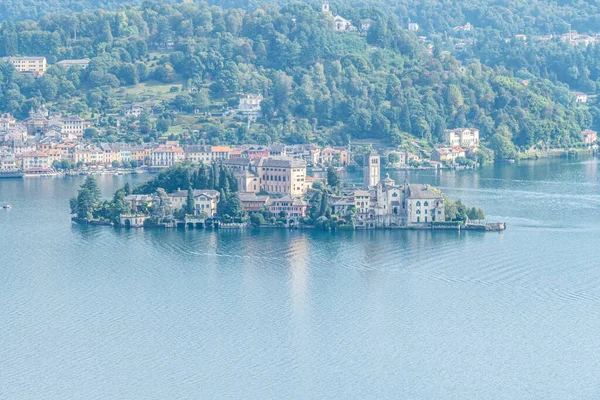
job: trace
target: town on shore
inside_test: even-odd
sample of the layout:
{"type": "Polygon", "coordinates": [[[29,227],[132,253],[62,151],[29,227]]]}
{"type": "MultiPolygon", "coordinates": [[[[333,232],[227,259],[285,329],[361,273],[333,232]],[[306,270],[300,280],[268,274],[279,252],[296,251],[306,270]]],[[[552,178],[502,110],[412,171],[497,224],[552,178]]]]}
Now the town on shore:
{"type": "MultiPolygon", "coordinates": [[[[120,173],[142,167],[155,171],[186,161],[207,163],[231,159],[255,159],[263,157],[282,156],[303,160],[310,168],[345,167],[362,167],[363,155],[371,149],[371,142],[357,140],[345,146],[320,146],[313,144],[288,145],[277,143],[268,145],[244,144],[235,146],[202,144],[192,141],[167,140],[146,143],[100,142],[89,139],[96,131],[92,122],[74,115],[65,115],[42,108],[31,111],[27,119],[18,122],[11,114],[0,115],[0,178],[30,176],[49,176],[65,174],[85,174],[107,172],[120,173]]],[[[488,163],[487,149],[480,147],[480,131],[475,128],[445,129],[444,140],[431,150],[422,148],[414,141],[413,152],[387,146],[381,149],[384,156],[381,161],[387,169],[402,168],[471,168],[488,163]]],[[[238,109],[233,111],[236,117],[252,122],[260,116],[261,95],[244,95],[240,97],[238,109]]],[[[122,123],[140,118],[146,111],[142,106],[133,104],[123,108],[122,123]]],[[[597,149],[598,136],[596,131],[586,130],[582,132],[582,142],[593,151],[597,149]]],[[[547,150],[550,155],[554,152],[547,150]]]]}

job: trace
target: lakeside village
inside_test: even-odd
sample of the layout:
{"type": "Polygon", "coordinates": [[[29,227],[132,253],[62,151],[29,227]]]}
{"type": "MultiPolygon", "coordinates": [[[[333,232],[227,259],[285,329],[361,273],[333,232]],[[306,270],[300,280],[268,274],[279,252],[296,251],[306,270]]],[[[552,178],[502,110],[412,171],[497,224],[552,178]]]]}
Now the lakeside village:
{"type": "MultiPolygon", "coordinates": [[[[105,142],[95,143],[88,138],[87,131],[94,130],[92,122],[73,115],[65,116],[59,113],[52,113],[43,107],[30,113],[29,118],[19,122],[10,114],[0,115],[0,178],[6,178],[110,173],[120,174],[132,172],[156,172],[184,161],[209,163],[229,159],[243,158],[252,159],[273,156],[284,156],[305,161],[309,169],[322,170],[331,165],[339,168],[348,167],[361,167],[363,153],[369,151],[370,144],[356,143],[346,146],[321,146],[307,144],[287,145],[277,143],[269,145],[245,144],[236,146],[187,144],[176,140],[135,144],[119,142],[105,142]]],[[[471,128],[446,129],[444,143],[430,151],[420,148],[415,141],[415,152],[391,148],[385,149],[382,161],[387,168],[473,168],[477,163],[477,152],[480,141],[479,130],[471,128]]],[[[235,111],[242,118],[251,121],[259,117],[261,96],[243,95],[240,99],[239,109],[235,111]]],[[[142,106],[130,105],[123,112],[124,123],[130,118],[139,118],[145,111],[142,106]]],[[[585,131],[586,139],[593,143],[597,140],[597,133],[585,131]]]]}
{"type": "MultiPolygon", "coordinates": [[[[370,150],[368,146],[358,143],[346,146],[321,146],[307,144],[287,145],[277,143],[269,145],[246,144],[235,146],[223,146],[188,144],[172,141],[135,144],[118,142],[112,143],[94,143],[86,138],[86,131],[92,129],[92,123],[76,116],[64,116],[42,108],[31,112],[29,118],[19,122],[9,114],[0,115],[0,178],[8,178],[111,173],[120,174],[135,172],[156,172],[185,161],[208,163],[232,159],[244,159],[253,160],[274,156],[282,156],[304,161],[309,168],[322,170],[330,166],[343,167],[362,167],[363,153],[370,150]]],[[[481,158],[478,152],[480,141],[479,129],[471,128],[458,128],[445,130],[445,142],[429,152],[417,147],[415,152],[404,151],[397,149],[385,149],[381,160],[387,169],[428,168],[434,169],[451,168],[474,168],[481,158]]],[[[238,112],[245,118],[254,118],[260,111],[260,97],[242,96],[238,112]]],[[[598,140],[597,131],[585,130],[582,134],[582,141],[594,147],[598,140]]],[[[142,107],[129,106],[124,112],[124,118],[142,115],[142,107]]]]}
{"type": "Polygon", "coordinates": [[[331,230],[340,229],[442,229],[500,231],[505,229],[504,223],[486,224],[482,222],[485,218],[483,210],[467,207],[459,201],[455,202],[445,197],[442,192],[427,185],[405,182],[399,185],[387,175],[381,180],[381,156],[374,152],[364,155],[364,182],[362,186],[343,187],[335,167],[329,166],[326,179],[307,178],[307,165],[304,160],[281,156],[271,156],[252,158],[230,158],[208,163],[182,162],[165,169],[148,181],[132,188],[129,184],[115,192],[112,200],[102,200],[96,179],[92,176],[88,177],[75,198],[70,199],[71,212],[75,223],[119,226],[131,228],[145,227],[178,228],[215,228],[238,229],[251,227],[312,228],[331,230]]]}
{"type": "MultiPolygon", "coordinates": [[[[270,145],[244,144],[236,146],[197,144],[207,142],[200,132],[191,132],[196,136],[200,135],[200,140],[191,140],[187,134],[181,141],[164,137],[158,142],[139,143],[111,142],[97,141],[98,129],[94,127],[94,122],[75,115],[65,115],[42,108],[30,111],[28,118],[20,122],[10,114],[0,115],[0,178],[6,178],[111,173],[118,174],[149,171],[156,172],[184,161],[208,163],[227,159],[244,158],[253,159],[272,156],[283,156],[304,160],[309,168],[324,169],[331,165],[338,167],[362,167],[363,154],[369,151],[372,142],[356,141],[344,146],[319,146],[312,144],[287,145],[276,143],[270,145]]],[[[408,146],[393,148],[377,145],[383,155],[382,162],[387,169],[408,168],[473,168],[494,161],[488,149],[480,146],[480,130],[469,127],[444,130],[444,141],[431,149],[414,139],[408,146]]],[[[246,94],[240,96],[238,108],[229,111],[231,117],[253,123],[262,116],[261,106],[262,94],[246,94]]],[[[123,107],[120,117],[115,119],[116,129],[123,124],[131,124],[152,113],[147,107],[137,104],[128,104],[123,107]]],[[[588,129],[581,132],[581,145],[593,152],[597,151],[598,133],[588,129]]],[[[561,155],[566,149],[546,149],[545,156],[561,155]]],[[[527,158],[529,154],[518,154],[527,158]]],[[[45,68],[42,61],[41,71],[45,68]]]]}

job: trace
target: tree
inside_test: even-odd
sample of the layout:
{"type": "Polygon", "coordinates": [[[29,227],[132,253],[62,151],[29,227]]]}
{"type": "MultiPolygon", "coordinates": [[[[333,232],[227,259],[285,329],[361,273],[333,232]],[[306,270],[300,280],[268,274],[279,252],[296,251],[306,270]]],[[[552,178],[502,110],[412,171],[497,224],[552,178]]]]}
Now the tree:
{"type": "Polygon", "coordinates": [[[165,133],[169,130],[170,125],[170,121],[168,119],[164,118],[159,118],[161,119],[158,119],[156,127],[157,131],[164,134],[165,133]]]}
{"type": "Polygon", "coordinates": [[[83,136],[84,138],[89,139],[94,139],[98,137],[98,131],[96,128],[92,127],[85,129],[83,136]]]}
{"type": "Polygon", "coordinates": [[[458,210],[454,201],[445,198],[444,203],[445,215],[446,221],[456,221],[457,219],[458,214],[458,210]]]}
{"type": "Polygon", "coordinates": [[[503,160],[514,158],[516,154],[516,149],[514,145],[510,139],[504,135],[500,133],[496,133],[490,141],[490,147],[493,151],[496,159],[503,160]]]}
{"type": "Polygon", "coordinates": [[[327,183],[330,187],[334,188],[338,188],[340,184],[340,180],[339,175],[335,168],[333,166],[329,166],[327,170],[327,183]]]}
{"type": "Polygon", "coordinates": [[[185,209],[186,213],[190,215],[194,215],[195,207],[195,203],[193,190],[191,184],[188,188],[187,193],[186,205],[185,209]]]}
{"type": "Polygon", "coordinates": [[[99,187],[97,179],[93,176],[89,175],[86,179],[84,183],[81,187],[81,189],[87,189],[90,193],[91,199],[93,203],[96,203],[100,201],[101,197],[101,191],[99,187]]]}
{"type": "Polygon", "coordinates": [[[87,189],[84,188],[79,191],[76,202],[76,213],[78,218],[86,220],[90,220],[93,218],[94,204],[95,206],[94,198],[93,194],[87,189]]]}
{"type": "Polygon", "coordinates": [[[240,217],[244,215],[244,210],[241,202],[237,194],[238,193],[233,193],[228,197],[227,202],[227,214],[233,217],[240,217]]]}
{"type": "Polygon", "coordinates": [[[170,200],[167,194],[163,188],[156,189],[155,195],[156,199],[151,208],[151,217],[158,223],[172,220],[173,216],[173,211],[170,200]]]}
{"type": "Polygon", "coordinates": [[[388,155],[388,162],[392,165],[394,165],[400,162],[400,156],[397,154],[399,153],[391,152],[388,155]]]}

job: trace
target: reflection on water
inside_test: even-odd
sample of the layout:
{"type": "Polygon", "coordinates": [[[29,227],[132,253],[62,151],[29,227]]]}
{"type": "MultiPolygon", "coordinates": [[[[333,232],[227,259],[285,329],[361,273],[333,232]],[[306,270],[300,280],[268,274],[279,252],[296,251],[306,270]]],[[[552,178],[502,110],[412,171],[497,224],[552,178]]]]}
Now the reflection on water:
{"type": "MultiPolygon", "coordinates": [[[[83,179],[31,179],[20,181],[0,180],[0,202],[10,202],[15,208],[0,214],[0,387],[0,399],[128,398],[236,398],[357,398],[549,398],[598,398],[600,277],[596,245],[600,230],[600,182],[597,159],[529,162],[473,171],[395,171],[390,175],[400,183],[406,178],[442,187],[451,197],[485,209],[489,219],[508,221],[508,230],[502,233],[402,231],[336,232],[267,230],[231,231],[149,231],[70,225],[67,202],[83,179]]],[[[134,177],[100,177],[105,196],[134,177]]],[[[345,178],[361,181],[358,173],[345,178]]]]}

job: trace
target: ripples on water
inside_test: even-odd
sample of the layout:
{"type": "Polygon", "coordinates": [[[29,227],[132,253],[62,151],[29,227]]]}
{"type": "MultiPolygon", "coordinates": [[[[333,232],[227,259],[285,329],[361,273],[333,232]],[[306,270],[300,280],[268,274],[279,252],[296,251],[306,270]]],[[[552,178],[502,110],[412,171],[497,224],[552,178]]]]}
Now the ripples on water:
{"type": "MultiPolygon", "coordinates": [[[[68,224],[68,200],[79,182],[73,179],[0,181],[0,202],[10,202],[15,209],[0,214],[0,399],[209,398],[296,398],[300,399],[377,398],[546,398],[598,398],[600,275],[597,246],[600,230],[600,184],[597,160],[580,163],[545,163],[513,165],[471,172],[411,172],[408,179],[442,187],[452,197],[485,209],[490,220],[508,221],[508,230],[500,234],[389,231],[333,233],[271,230],[236,232],[119,230],[68,224]]],[[[107,177],[101,180],[106,195],[129,178],[107,177]]],[[[398,181],[404,181],[404,171],[392,175],[398,181]]]]}

